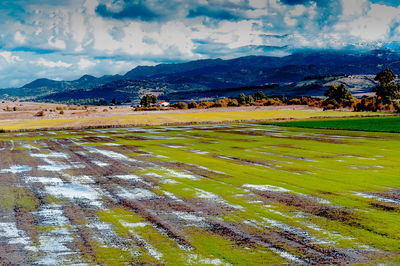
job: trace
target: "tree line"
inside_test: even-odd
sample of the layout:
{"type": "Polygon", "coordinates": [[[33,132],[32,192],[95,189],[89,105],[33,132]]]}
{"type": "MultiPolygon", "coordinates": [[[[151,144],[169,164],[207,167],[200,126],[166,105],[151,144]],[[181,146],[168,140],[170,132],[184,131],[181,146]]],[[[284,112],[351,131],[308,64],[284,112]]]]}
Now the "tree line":
{"type": "Polygon", "coordinates": [[[267,98],[261,90],[252,95],[246,95],[242,93],[235,98],[226,98],[212,102],[202,102],[198,103],[194,102],[187,103],[183,102],[174,103],[172,106],[179,109],[204,108],[238,106],[262,106],[299,105],[307,105],[311,107],[315,107],[324,108],[324,110],[344,108],[356,111],[400,111],[400,106],[399,102],[400,96],[400,82],[395,84],[396,76],[390,69],[385,69],[377,74],[374,79],[379,83],[374,90],[377,94],[374,96],[365,96],[361,98],[355,98],[344,84],[338,85],[331,85],[325,93],[325,99],[313,97],[305,97],[290,99],[267,98]]]}

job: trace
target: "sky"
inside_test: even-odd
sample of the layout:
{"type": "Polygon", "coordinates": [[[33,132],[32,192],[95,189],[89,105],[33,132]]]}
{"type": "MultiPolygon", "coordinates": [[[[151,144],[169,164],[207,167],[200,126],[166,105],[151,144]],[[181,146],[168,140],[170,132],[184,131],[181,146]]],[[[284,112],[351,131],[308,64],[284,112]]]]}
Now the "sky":
{"type": "Polygon", "coordinates": [[[395,0],[194,0],[15,0],[1,0],[0,5],[0,88],[21,86],[37,78],[47,78],[57,80],[74,80],[85,74],[97,76],[113,74],[123,74],[138,65],[152,65],[210,58],[231,58],[249,55],[265,55],[284,56],[300,49],[350,49],[363,50],[383,48],[397,49],[400,38],[400,1],[395,0]]]}

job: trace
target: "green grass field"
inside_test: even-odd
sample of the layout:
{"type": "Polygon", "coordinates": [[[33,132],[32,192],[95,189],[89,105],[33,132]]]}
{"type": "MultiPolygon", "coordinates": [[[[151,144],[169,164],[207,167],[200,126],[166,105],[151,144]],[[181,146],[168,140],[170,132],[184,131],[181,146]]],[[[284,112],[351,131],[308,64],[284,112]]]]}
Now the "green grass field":
{"type": "Polygon", "coordinates": [[[7,254],[0,253],[0,264],[110,264],[115,265],[136,264],[203,265],[257,265],[290,263],[319,264],[355,264],[400,263],[400,134],[282,127],[267,125],[242,124],[238,125],[210,125],[138,127],[120,129],[68,130],[0,134],[0,250],[8,250],[7,254]]]}
{"type": "Polygon", "coordinates": [[[312,128],[329,129],[354,130],[362,131],[383,132],[387,132],[400,133],[400,116],[392,116],[388,117],[384,117],[362,118],[351,118],[329,119],[314,119],[299,121],[271,122],[267,124],[288,127],[312,128]]]}

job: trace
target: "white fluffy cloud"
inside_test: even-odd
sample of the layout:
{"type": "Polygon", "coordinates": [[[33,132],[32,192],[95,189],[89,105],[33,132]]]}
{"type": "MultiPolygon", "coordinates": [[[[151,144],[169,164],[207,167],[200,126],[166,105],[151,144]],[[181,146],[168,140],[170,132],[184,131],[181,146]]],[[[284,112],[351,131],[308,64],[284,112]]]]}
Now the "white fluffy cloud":
{"type": "Polygon", "coordinates": [[[2,51],[4,52],[0,52],[0,56],[3,57],[4,60],[9,64],[13,64],[17,62],[21,62],[23,60],[18,56],[16,56],[11,53],[12,52],[6,51],[2,51]]]}
{"type": "Polygon", "coordinates": [[[56,61],[57,62],[49,60],[43,58],[39,58],[39,60],[30,62],[31,64],[35,64],[41,66],[52,68],[58,67],[63,68],[68,68],[72,66],[72,64],[67,63],[60,60],[56,61]]]}

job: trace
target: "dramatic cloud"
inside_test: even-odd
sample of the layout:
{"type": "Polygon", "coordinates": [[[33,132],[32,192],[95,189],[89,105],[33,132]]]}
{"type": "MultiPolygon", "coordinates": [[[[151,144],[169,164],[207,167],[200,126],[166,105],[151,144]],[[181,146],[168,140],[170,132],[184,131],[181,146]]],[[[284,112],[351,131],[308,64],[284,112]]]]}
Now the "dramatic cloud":
{"type": "Polygon", "coordinates": [[[133,3],[126,6],[121,10],[116,11],[112,10],[109,9],[105,4],[101,4],[96,7],[96,12],[101,16],[105,17],[109,17],[117,19],[123,19],[125,18],[130,19],[134,19],[146,21],[150,21],[155,19],[159,17],[158,15],[149,9],[142,3],[133,3]]]}
{"type": "Polygon", "coordinates": [[[55,79],[75,79],[85,74],[98,75],[123,73],[140,64],[154,64],[162,62],[177,62],[207,58],[229,58],[254,54],[286,56],[297,49],[374,49],[378,48],[399,49],[400,29],[400,2],[393,0],[215,0],[169,0],[68,0],[64,1],[42,0],[19,0],[17,1],[5,1],[0,8],[1,21],[0,26],[0,87],[20,86],[36,78],[44,77],[55,79]]]}

